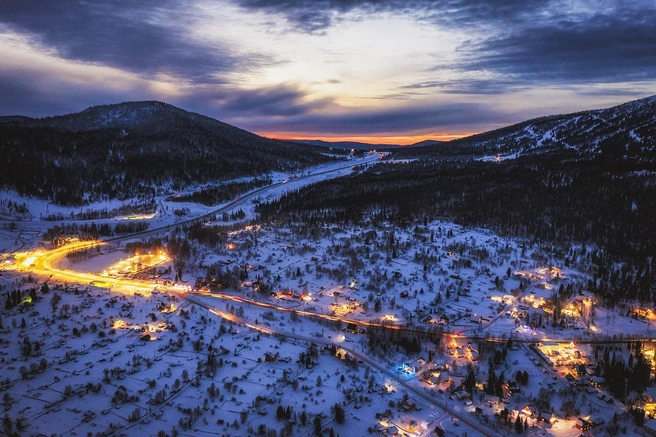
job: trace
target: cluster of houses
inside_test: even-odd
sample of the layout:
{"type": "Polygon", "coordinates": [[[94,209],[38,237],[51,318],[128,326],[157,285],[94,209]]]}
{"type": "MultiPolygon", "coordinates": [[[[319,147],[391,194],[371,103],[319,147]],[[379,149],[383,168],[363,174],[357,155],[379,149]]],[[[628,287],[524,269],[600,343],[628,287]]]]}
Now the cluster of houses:
{"type": "Polygon", "coordinates": [[[449,367],[444,360],[439,360],[434,363],[432,367],[422,373],[422,379],[431,386],[434,386],[448,379],[446,377],[449,367]]]}
{"type": "Polygon", "coordinates": [[[447,348],[448,353],[456,358],[460,358],[462,357],[467,358],[472,361],[478,361],[479,357],[479,353],[473,346],[469,341],[466,346],[462,347],[456,344],[454,345],[448,345],[447,348]]]}
{"type": "MultiPolygon", "coordinates": [[[[415,420],[410,420],[406,425],[402,425],[393,422],[388,418],[382,418],[377,426],[376,430],[381,434],[385,436],[395,436],[408,435],[405,433],[417,434],[422,431],[421,425],[415,420]]],[[[401,410],[406,413],[416,410],[421,410],[421,406],[412,398],[406,398],[401,405],[401,410]]]]}

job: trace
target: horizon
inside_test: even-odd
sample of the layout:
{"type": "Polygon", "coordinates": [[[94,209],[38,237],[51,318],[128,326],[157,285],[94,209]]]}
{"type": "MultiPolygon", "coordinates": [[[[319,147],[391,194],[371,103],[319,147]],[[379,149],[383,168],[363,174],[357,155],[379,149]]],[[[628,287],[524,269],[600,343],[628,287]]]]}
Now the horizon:
{"type": "Polygon", "coordinates": [[[384,137],[368,136],[331,136],[309,137],[304,138],[289,136],[286,134],[270,133],[257,133],[264,137],[286,141],[322,141],[331,143],[346,142],[353,142],[366,144],[374,146],[377,145],[393,145],[406,146],[429,140],[445,142],[478,134],[479,132],[468,133],[460,135],[451,135],[443,133],[430,134],[417,136],[388,136],[384,137]]]}
{"type": "Polygon", "coordinates": [[[324,0],[320,2],[251,0],[195,1],[184,6],[172,1],[134,4],[105,1],[40,4],[36,2],[11,0],[0,4],[0,52],[4,61],[0,68],[0,114],[38,117],[78,112],[90,106],[137,100],[159,100],[271,138],[362,142],[406,145],[425,140],[450,140],[503,127],[541,116],[609,107],[653,94],[656,87],[656,4],[643,0],[627,5],[610,0],[573,2],[552,0],[539,4],[514,0],[471,2],[467,0],[421,2],[393,0],[324,0]]]}

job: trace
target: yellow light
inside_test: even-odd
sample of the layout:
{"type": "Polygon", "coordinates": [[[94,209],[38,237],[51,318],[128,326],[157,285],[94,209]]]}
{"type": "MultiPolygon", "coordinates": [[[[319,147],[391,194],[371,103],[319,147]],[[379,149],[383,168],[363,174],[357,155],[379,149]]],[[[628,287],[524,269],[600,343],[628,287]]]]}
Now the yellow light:
{"type": "Polygon", "coordinates": [[[31,257],[27,257],[22,263],[23,267],[28,267],[32,266],[35,262],[36,261],[36,257],[34,256],[29,256],[31,257]]]}
{"type": "Polygon", "coordinates": [[[120,319],[119,319],[114,322],[112,327],[115,329],[124,329],[128,327],[128,325],[124,320],[120,319]]]}

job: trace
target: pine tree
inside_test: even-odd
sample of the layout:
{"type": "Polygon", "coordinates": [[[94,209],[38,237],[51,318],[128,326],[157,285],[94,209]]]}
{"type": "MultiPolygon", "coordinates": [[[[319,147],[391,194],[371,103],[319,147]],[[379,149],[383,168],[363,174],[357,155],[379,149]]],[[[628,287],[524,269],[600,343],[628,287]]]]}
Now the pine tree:
{"type": "Polygon", "coordinates": [[[315,436],[320,437],[322,434],[322,427],[321,418],[319,415],[315,415],[313,423],[314,427],[314,432],[315,436]]]}
{"type": "Polygon", "coordinates": [[[515,429],[519,435],[520,434],[523,432],[523,426],[519,415],[518,415],[515,422],[515,429]]]}
{"type": "Polygon", "coordinates": [[[496,383],[496,376],[494,371],[490,370],[489,372],[487,384],[486,389],[486,394],[490,395],[494,395],[495,391],[496,383]]]}
{"type": "Polygon", "coordinates": [[[334,406],[334,415],[335,421],[339,424],[343,424],[345,420],[345,412],[344,410],[338,402],[334,406]]]}

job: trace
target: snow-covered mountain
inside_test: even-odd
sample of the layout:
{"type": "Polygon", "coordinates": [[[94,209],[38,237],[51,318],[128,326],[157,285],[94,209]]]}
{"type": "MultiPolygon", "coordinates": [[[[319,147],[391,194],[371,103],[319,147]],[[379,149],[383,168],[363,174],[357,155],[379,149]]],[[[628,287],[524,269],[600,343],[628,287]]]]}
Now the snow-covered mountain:
{"type": "Polygon", "coordinates": [[[5,158],[0,165],[0,187],[16,189],[19,193],[52,200],[57,203],[82,203],[86,200],[102,198],[127,198],[151,193],[164,185],[182,187],[190,184],[248,176],[255,176],[278,170],[293,170],[327,161],[327,157],[310,146],[264,138],[214,119],[189,112],[161,102],[132,102],[88,108],[80,113],[38,119],[23,117],[0,117],[0,154],[5,158]]]}
{"type": "Polygon", "coordinates": [[[632,159],[654,161],[656,153],[656,95],[605,109],[593,110],[570,114],[542,117],[488,132],[421,149],[408,150],[412,153],[467,154],[488,156],[513,157],[546,154],[554,152],[572,152],[581,158],[632,159]]]}
{"type": "Polygon", "coordinates": [[[295,142],[307,144],[315,146],[341,150],[347,150],[351,149],[356,150],[385,150],[389,151],[402,148],[415,147],[422,147],[432,145],[440,144],[442,141],[432,140],[424,140],[410,145],[404,146],[397,144],[375,143],[367,143],[352,141],[335,141],[313,140],[294,140],[295,142]]]}
{"type": "Polygon", "coordinates": [[[217,133],[222,132],[225,136],[234,135],[239,133],[255,137],[256,135],[206,116],[181,109],[166,103],[155,101],[140,101],[115,104],[94,106],[77,113],[38,119],[23,118],[24,125],[38,127],[49,127],[69,131],[87,131],[103,129],[125,129],[146,131],[150,132],[165,131],[175,125],[193,124],[205,127],[217,133]]]}

